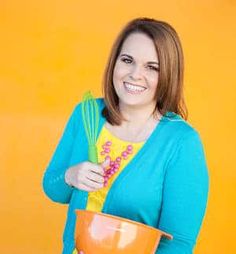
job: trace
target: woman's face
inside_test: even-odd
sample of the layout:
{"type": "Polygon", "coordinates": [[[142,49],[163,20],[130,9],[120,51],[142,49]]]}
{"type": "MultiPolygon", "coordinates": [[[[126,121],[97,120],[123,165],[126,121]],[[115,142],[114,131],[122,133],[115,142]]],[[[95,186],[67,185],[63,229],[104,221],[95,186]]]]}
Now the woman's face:
{"type": "Polygon", "coordinates": [[[113,74],[113,82],[115,90],[119,98],[119,103],[123,105],[127,105],[131,106],[142,107],[147,106],[153,109],[155,105],[154,97],[158,82],[159,67],[159,63],[157,53],[153,41],[146,34],[142,33],[135,32],[130,34],[125,40],[122,46],[121,51],[116,61],[113,74]]]}

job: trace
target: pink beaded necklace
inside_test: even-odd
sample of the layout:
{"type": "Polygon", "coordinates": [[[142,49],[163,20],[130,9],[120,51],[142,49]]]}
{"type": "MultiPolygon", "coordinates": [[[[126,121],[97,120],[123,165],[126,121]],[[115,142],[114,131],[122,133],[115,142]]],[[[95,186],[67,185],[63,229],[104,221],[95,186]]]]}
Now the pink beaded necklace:
{"type": "MultiPolygon", "coordinates": [[[[131,144],[127,145],[126,150],[122,151],[120,156],[116,157],[116,159],[112,161],[110,156],[109,155],[111,148],[112,142],[109,140],[102,145],[103,152],[102,150],[100,154],[106,158],[104,159],[110,159],[110,164],[108,169],[107,170],[103,170],[105,171],[104,182],[104,186],[105,188],[108,184],[108,181],[114,174],[118,172],[122,159],[126,160],[127,158],[128,160],[129,155],[133,153],[133,147],[131,144]]],[[[149,120],[151,117],[151,116],[147,119],[149,120]]],[[[159,117],[158,120],[160,120],[159,117]]]]}
{"type": "Polygon", "coordinates": [[[106,156],[105,159],[110,159],[110,163],[109,168],[105,171],[104,182],[104,184],[105,188],[108,184],[108,180],[119,170],[122,159],[126,160],[127,158],[128,160],[128,156],[133,153],[133,147],[131,144],[127,145],[126,150],[122,151],[120,156],[118,156],[112,161],[110,156],[109,155],[111,148],[112,142],[108,140],[102,146],[103,150],[100,154],[103,156],[106,156]]]}

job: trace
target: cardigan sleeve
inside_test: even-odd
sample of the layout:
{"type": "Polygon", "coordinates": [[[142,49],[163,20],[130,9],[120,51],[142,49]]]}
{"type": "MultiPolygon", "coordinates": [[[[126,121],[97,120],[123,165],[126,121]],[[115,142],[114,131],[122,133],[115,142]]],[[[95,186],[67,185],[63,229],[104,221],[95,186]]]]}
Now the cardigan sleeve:
{"type": "Polygon", "coordinates": [[[155,254],[192,254],[201,226],[204,216],[207,203],[209,180],[203,145],[197,131],[193,129],[186,134],[179,142],[175,151],[167,166],[164,180],[163,191],[163,200],[158,228],[173,235],[173,240],[161,239],[160,244],[155,254]]]}
{"type": "Polygon", "coordinates": [[[73,188],[66,184],[64,175],[69,166],[70,159],[72,152],[75,136],[77,132],[79,118],[78,120],[79,109],[80,103],[75,108],[70,117],[67,123],[62,136],[57,146],[50,162],[44,174],[43,179],[43,189],[46,195],[52,200],[59,203],[69,203],[73,188]]]}

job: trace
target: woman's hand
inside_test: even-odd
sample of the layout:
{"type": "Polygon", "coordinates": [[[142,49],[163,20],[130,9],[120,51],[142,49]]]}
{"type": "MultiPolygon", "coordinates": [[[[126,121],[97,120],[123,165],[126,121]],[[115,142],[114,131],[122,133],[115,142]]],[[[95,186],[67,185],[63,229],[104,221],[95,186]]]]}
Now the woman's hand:
{"type": "Polygon", "coordinates": [[[82,190],[90,192],[91,191],[95,191],[104,187],[104,181],[105,171],[106,167],[108,167],[110,163],[110,159],[108,157],[104,162],[100,164],[96,164],[86,161],[69,168],[66,172],[65,175],[65,181],[67,184],[79,189],[82,190]]]}

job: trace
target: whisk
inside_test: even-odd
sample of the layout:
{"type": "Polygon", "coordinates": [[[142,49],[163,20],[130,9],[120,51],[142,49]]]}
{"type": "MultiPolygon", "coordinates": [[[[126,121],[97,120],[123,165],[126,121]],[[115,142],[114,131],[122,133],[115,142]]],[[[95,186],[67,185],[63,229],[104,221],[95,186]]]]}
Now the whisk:
{"type": "Polygon", "coordinates": [[[82,117],[84,128],[85,130],[88,143],[88,160],[93,163],[98,163],[98,157],[96,143],[98,131],[99,117],[99,111],[97,103],[95,99],[92,95],[90,91],[87,91],[84,95],[82,101],[81,109],[82,111],[82,117]]]}

